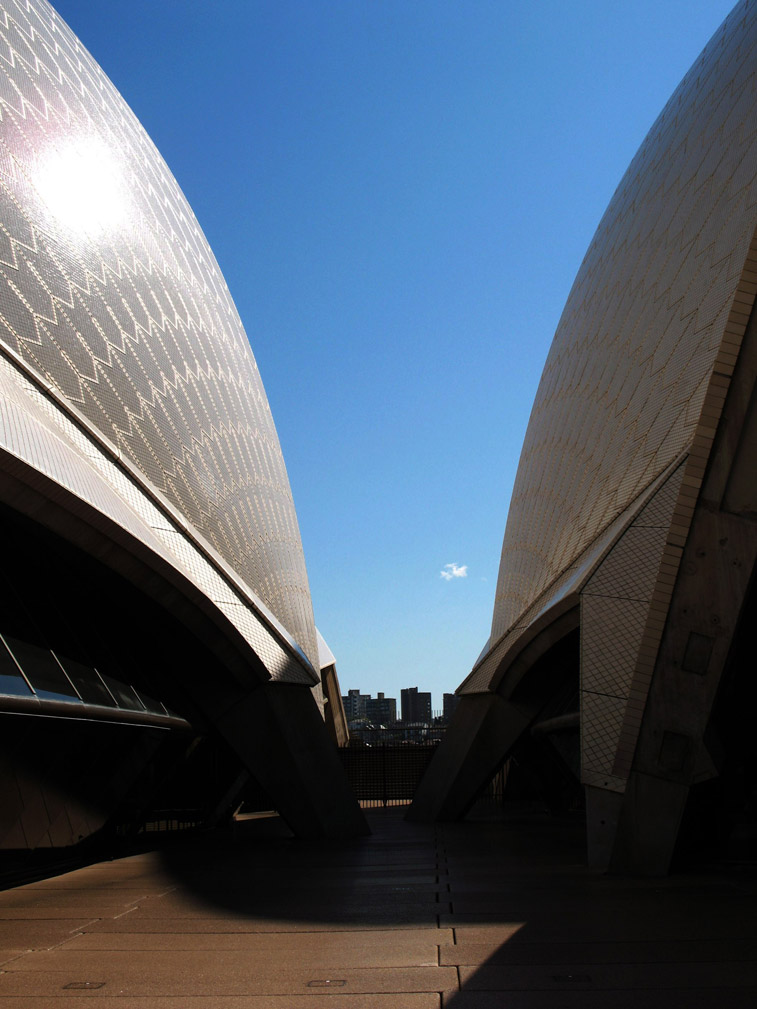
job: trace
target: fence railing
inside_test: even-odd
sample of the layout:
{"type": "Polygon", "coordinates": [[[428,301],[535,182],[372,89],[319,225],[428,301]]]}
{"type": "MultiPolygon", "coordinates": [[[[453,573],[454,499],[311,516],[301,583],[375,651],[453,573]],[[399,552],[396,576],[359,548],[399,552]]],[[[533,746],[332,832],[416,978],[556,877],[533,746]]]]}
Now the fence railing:
{"type": "Polygon", "coordinates": [[[362,806],[367,807],[388,806],[409,804],[422,777],[439,743],[418,745],[398,743],[386,743],[367,747],[347,747],[339,750],[339,755],[345,769],[349,782],[362,806]]]}

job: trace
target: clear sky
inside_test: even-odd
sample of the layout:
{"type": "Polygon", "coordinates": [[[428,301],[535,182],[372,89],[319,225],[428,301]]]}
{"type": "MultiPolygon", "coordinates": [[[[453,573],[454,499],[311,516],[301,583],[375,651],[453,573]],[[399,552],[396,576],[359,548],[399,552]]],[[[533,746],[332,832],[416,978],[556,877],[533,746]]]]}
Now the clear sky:
{"type": "Polygon", "coordinates": [[[335,655],[342,688],[397,696],[404,685],[432,691],[434,707],[464,679],[488,637],[508,501],[531,404],[552,335],[584,252],[622,174],[666,100],[733,4],[727,0],[234,0],[58,0],[57,8],[124,95],[165,158],[199,219],[229,284],[260,368],[284,452],[301,528],[317,623],[335,655]]]}

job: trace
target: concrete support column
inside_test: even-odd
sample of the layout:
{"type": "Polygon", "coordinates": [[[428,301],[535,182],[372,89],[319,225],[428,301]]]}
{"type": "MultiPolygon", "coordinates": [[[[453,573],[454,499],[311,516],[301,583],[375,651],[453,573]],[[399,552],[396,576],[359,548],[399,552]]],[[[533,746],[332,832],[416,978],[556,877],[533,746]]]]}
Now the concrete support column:
{"type": "Polygon", "coordinates": [[[690,787],[705,765],[711,765],[704,744],[704,736],[757,555],[757,540],[752,522],[704,507],[697,510],[685,551],[652,681],[631,772],[629,777],[610,866],[613,871],[660,875],[668,872],[690,787]]]}
{"type": "Polygon", "coordinates": [[[535,717],[536,711],[504,700],[497,694],[462,695],[449,726],[418,788],[407,818],[420,822],[461,819],[481,789],[491,777],[535,717]]]}
{"type": "Polygon", "coordinates": [[[612,871],[635,875],[662,876],[668,873],[689,791],[689,785],[645,774],[633,773],[629,779],[609,867],[612,871]]]}
{"type": "Polygon", "coordinates": [[[370,832],[358,803],[350,787],[336,747],[330,738],[309,687],[269,681],[243,695],[225,699],[223,707],[217,705],[211,716],[215,726],[253,775],[268,792],[277,809],[297,836],[307,838],[334,838],[360,836],[370,832]]]}
{"type": "Polygon", "coordinates": [[[347,746],[349,741],[349,734],[344,707],[340,693],[339,684],[336,672],[336,666],[332,664],[321,668],[321,678],[324,697],[326,702],[325,707],[325,724],[329,735],[337,746],[342,747],[347,746]]]}
{"type": "Polygon", "coordinates": [[[677,574],[632,765],[610,865],[612,870],[657,875],[668,871],[690,787],[696,779],[716,773],[704,744],[705,732],[757,562],[757,486],[754,463],[757,446],[757,317],[749,323],[716,433],[677,574]]]}
{"type": "Polygon", "coordinates": [[[587,861],[590,868],[606,869],[610,861],[618,823],[624,799],[623,793],[595,786],[586,785],[585,789],[586,811],[587,861]]]}

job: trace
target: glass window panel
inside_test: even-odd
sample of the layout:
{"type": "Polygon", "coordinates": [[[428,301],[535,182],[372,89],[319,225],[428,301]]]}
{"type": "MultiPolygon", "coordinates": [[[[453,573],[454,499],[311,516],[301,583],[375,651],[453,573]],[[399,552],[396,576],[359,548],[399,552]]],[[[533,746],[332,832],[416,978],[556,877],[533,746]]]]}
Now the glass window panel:
{"type": "Polygon", "coordinates": [[[117,702],[103,682],[96,669],[66,655],[55,654],[84,702],[90,704],[94,704],[112,707],[117,706],[117,702]]]}
{"type": "Polygon", "coordinates": [[[81,703],[80,699],[75,689],[50,651],[36,644],[5,634],[5,642],[32,685],[37,695],[41,698],[81,703]]]}
{"type": "Polygon", "coordinates": [[[0,637],[0,693],[21,696],[27,696],[32,695],[32,691],[7,649],[4,643],[0,637]]]}
{"type": "Polygon", "coordinates": [[[39,697],[50,699],[80,702],[79,696],[50,650],[39,627],[33,619],[12,586],[6,580],[4,588],[2,609],[0,613],[0,630],[8,648],[39,697]]]}
{"type": "Polygon", "coordinates": [[[146,710],[149,712],[161,715],[167,714],[167,710],[163,704],[148,695],[142,690],[135,690],[135,691],[142,702],[146,710]]]}
{"type": "Polygon", "coordinates": [[[131,686],[115,679],[102,672],[98,671],[108,688],[115,698],[119,707],[137,711],[144,711],[145,709],[137,694],[131,686]]]}

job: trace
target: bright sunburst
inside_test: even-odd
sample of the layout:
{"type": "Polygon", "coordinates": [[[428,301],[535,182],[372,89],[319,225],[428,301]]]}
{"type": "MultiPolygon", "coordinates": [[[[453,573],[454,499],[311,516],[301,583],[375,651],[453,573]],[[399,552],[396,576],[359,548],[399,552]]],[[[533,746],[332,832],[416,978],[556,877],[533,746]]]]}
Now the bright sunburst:
{"type": "Polygon", "coordinates": [[[35,185],[41,197],[54,217],[68,229],[95,236],[120,225],[125,221],[128,211],[128,191],[122,167],[110,149],[98,138],[86,137],[73,139],[64,146],[53,149],[42,162],[35,179],[35,185]]]}

